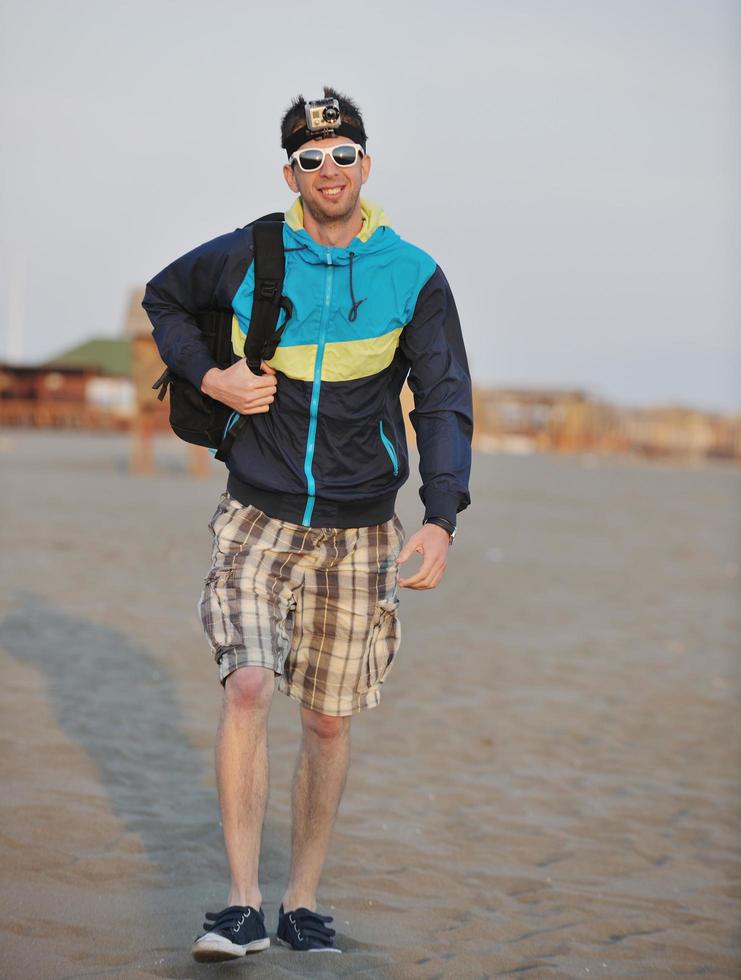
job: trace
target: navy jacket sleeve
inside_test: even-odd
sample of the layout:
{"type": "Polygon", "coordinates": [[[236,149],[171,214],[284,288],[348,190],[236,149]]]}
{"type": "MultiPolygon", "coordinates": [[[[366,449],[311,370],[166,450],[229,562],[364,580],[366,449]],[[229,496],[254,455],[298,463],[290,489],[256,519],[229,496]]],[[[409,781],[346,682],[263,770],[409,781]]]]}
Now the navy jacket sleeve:
{"type": "Polygon", "coordinates": [[[415,408],[410,417],[417,436],[422,482],[420,494],[425,506],[425,517],[441,517],[455,524],[456,514],[470,504],[468,485],[470,471],[473,422],[471,380],[456,306],[447,280],[439,266],[419,293],[413,317],[401,334],[401,348],[410,365],[409,385],[414,396],[415,408]]]}
{"type": "Polygon", "coordinates": [[[251,229],[245,228],[219,237],[202,245],[176,260],[159,273],[147,284],[142,304],[152,322],[154,338],[163,360],[175,374],[186,379],[199,389],[204,375],[215,363],[196,324],[195,313],[208,309],[229,309],[234,294],[245,273],[251,259],[252,240],[251,229]]]}

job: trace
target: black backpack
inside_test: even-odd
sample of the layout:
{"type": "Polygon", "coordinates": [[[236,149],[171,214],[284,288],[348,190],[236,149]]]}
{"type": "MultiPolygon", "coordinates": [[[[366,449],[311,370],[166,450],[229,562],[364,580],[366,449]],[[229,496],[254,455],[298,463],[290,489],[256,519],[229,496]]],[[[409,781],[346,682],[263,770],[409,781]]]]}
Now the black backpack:
{"type": "MultiPolygon", "coordinates": [[[[261,362],[272,358],[292,311],[291,301],[282,295],[285,261],[282,233],[284,217],[282,213],[271,213],[251,223],[254,237],[253,254],[255,281],[252,315],[244,349],[245,359],[252,372],[259,375],[261,362]],[[280,330],[276,328],[281,308],[285,310],[286,320],[280,330]]],[[[169,421],[175,435],[187,442],[216,449],[216,459],[225,461],[238,434],[249,421],[250,416],[240,416],[230,407],[209,397],[186,380],[176,375],[168,367],[152,386],[158,393],[158,400],[163,400],[168,389],[170,393],[169,421]],[[232,415],[236,420],[230,426],[232,415]]],[[[218,368],[226,368],[233,363],[231,336],[233,309],[199,310],[195,321],[218,368]]]]}

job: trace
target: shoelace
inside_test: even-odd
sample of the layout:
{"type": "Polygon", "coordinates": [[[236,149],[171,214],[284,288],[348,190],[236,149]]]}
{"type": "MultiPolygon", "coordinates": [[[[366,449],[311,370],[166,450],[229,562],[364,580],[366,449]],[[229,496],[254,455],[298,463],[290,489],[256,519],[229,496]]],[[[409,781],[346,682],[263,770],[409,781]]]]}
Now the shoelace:
{"type": "Polygon", "coordinates": [[[285,913],[296,931],[299,941],[303,939],[312,940],[317,940],[324,945],[332,945],[332,940],[336,933],[334,929],[328,928],[327,924],[333,921],[332,916],[325,916],[300,907],[300,909],[285,913]]]}
{"type": "Polygon", "coordinates": [[[247,907],[231,906],[218,913],[205,913],[206,920],[202,927],[207,931],[230,931],[236,934],[241,927],[250,917],[254,911],[252,908],[247,907]]]}

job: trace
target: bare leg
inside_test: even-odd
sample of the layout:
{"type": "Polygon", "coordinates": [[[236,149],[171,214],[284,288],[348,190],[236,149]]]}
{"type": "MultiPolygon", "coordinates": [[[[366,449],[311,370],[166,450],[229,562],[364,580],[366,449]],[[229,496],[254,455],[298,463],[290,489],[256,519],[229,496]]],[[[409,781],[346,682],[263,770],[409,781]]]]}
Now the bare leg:
{"type": "Polygon", "coordinates": [[[293,782],[292,801],[293,814],[291,870],[290,879],[283,898],[283,905],[287,911],[302,907],[316,911],[316,892],[327,853],[337,811],[345,784],[349,762],[350,738],[350,718],[326,716],[302,707],[303,737],[293,782]]]}
{"type": "Polygon", "coordinates": [[[228,899],[228,905],[249,905],[259,909],[261,904],[258,876],[260,845],[268,791],[267,720],[274,687],[274,672],[262,667],[241,667],[228,677],[225,686],[222,714],[216,741],[216,774],[226,851],[231,875],[231,887],[228,899]]]}

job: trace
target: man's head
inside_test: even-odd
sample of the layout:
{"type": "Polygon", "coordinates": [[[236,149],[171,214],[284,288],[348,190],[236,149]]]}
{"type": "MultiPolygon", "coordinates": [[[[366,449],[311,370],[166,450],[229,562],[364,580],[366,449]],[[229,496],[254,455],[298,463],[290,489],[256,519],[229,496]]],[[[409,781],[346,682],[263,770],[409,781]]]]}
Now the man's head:
{"type": "Polygon", "coordinates": [[[281,122],[281,142],[290,160],[284,167],[284,176],[290,189],[301,195],[305,208],[319,224],[342,222],[350,218],[358,207],[361,186],[369,175],[371,162],[365,151],[367,137],[361,113],[354,100],[325,85],[324,99],[336,100],[339,107],[339,119],[334,126],[329,124],[325,130],[311,128],[307,122],[307,101],[299,95],[285,113],[281,122]]]}
{"type": "MultiPolygon", "coordinates": [[[[360,145],[365,152],[367,137],[361,112],[355,102],[349,97],[328,86],[324,86],[324,98],[334,100],[338,103],[340,115],[340,130],[336,135],[344,135],[360,145]]],[[[281,145],[287,152],[289,158],[297,147],[295,138],[299,133],[305,136],[307,141],[316,137],[307,125],[306,112],[307,102],[301,94],[294,99],[281,120],[281,145]]]]}

